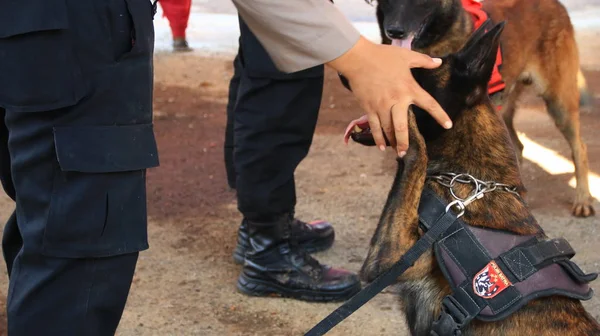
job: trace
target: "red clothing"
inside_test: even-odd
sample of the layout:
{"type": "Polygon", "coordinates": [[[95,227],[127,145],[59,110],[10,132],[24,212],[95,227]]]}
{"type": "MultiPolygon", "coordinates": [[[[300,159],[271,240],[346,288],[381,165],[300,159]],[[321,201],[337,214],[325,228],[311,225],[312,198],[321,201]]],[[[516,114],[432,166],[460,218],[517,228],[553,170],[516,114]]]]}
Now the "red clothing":
{"type": "MultiPolygon", "coordinates": [[[[487,13],[482,9],[482,5],[480,2],[473,0],[462,0],[462,4],[466,11],[470,13],[474,20],[475,29],[479,28],[488,18],[487,13]]],[[[499,71],[499,67],[502,63],[502,58],[500,46],[497,53],[496,63],[493,70],[491,78],[488,85],[488,91],[489,95],[493,95],[492,94],[502,90],[505,88],[505,84],[499,71]]]]}
{"type": "Polygon", "coordinates": [[[191,0],[159,0],[158,2],[161,6],[163,10],[164,15],[169,21],[172,32],[173,38],[185,38],[187,34],[185,34],[187,27],[191,9],[191,0]]]}

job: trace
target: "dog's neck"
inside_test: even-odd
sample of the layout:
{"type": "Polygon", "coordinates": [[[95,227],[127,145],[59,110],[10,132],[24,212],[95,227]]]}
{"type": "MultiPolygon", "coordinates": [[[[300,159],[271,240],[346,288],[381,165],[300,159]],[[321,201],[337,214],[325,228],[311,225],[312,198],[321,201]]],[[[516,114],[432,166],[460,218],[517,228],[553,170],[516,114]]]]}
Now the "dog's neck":
{"type": "MultiPolygon", "coordinates": [[[[427,143],[428,169],[429,173],[466,173],[484,181],[491,181],[516,187],[523,197],[525,190],[521,179],[516,155],[511,145],[510,139],[504,124],[489,105],[479,105],[464,111],[455,121],[453,129],[446,131],[434,141],[427,143]]],[[[464,218],[465,222],[472,225],[510,231],[520,234],[537,234],[542,232],[526,205],[519,196],[498,189],[485,194],[483,198],[472,203],[468,206],[464,218]]],[[[428,181],[427,185],[438,193],[449,202],[454,200],[451,195],[449,189],[433,181],[428,181]]],[[[458,193],[460,197],[466,197],[471,189],[472,185],[457,185],[454,191],[458,193]]]]}

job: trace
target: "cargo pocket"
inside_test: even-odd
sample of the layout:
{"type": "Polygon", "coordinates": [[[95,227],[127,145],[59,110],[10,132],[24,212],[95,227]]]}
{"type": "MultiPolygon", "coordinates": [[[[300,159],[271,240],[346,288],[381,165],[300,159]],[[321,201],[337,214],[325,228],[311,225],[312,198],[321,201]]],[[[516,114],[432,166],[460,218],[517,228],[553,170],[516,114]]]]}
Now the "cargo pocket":
{"type": "Polygon", "coordinates": [[[146,175],[145,169],[159,166],[158,155],[152,124],[123,126],[59,127],[54,128],[55,148],[59,166],[55,171],[54,182],[48,217],[44,234],[43,249],[44,254],[57,257],[76,258],[104,257],[140,251],[147,248],[146,175]]]}
{"type": "Polygon", "coordinates": [[[30,112],[51,110],[75,104],[84,94],[85,88],[80,67],[75,55],[73,45],[69,36],[69,22],[65,0],[28,0],[26,4],[20,1],[0,1],[0,79],[0,106],[12,112],[30,112]]]}

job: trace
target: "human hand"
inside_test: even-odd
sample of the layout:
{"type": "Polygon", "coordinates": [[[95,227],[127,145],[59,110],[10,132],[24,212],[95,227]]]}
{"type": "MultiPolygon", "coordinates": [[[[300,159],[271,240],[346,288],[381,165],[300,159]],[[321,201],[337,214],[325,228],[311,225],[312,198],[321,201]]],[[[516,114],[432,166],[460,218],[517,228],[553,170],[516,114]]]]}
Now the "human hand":
{"type": "Polygon", "coordinates": [[[408,109],[411,104],[415,104],[431,114],[434,119],[447,129],[452,127],[451,120],[435,99],[419,86],[412,75],[410,69],[417,67],[433,69],[441,64],[441,59],[433,59],[426,55],[407,49],[389,45],[375,44],[362,37],[354,47],[341,56],[327,64],[342,74],[347,78],[350,83],[352,91],[367,114],[368,121],[375,143],[384,152],[386,145],[384,134],[392,146],[395,146],[399,156],[403,158],[408,148],[408,109]]]}

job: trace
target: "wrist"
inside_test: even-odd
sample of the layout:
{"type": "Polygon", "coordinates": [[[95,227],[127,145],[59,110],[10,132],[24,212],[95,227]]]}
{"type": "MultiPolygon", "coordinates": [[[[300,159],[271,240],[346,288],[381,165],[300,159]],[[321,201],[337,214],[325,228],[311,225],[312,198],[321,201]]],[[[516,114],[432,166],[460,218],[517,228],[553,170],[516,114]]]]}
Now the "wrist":
{"type": "Polygon", "coordinates": [[[358,41],[346,52],[337,58],[325,64],[327,64],[339,73],[343,74],[348,77],[364,66],[368,57],[369,49],[375,44],[361,35],[358,41]]]}

